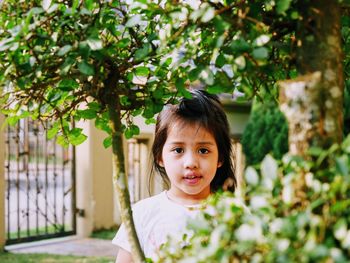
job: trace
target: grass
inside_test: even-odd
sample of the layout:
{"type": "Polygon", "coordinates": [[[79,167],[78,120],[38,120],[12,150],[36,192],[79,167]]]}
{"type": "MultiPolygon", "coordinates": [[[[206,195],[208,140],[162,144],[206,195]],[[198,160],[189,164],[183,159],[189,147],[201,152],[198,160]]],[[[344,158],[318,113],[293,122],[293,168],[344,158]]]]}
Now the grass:
{"type": "MultiPolygon", "coordinates": [[[[46,227],[41,227],[37,229],[35,228],[29,229],[29,236],[28,234],[28,230],[24,229],[19,232],[21,238],[33,236],[44,235],[49,234],[47,235],[63,232],[63,226],[61,225],[56,225],[56,227],[53,225],[49,225],[46,230],[46,227]]],[[[16,231],[14,232],[10,232],[9,239],[17,239],[18,237],[18,232],[16,231]]],[[[65,225],[65,231],[72,231],[71,226],[67,225],[65,225]]]]}
{"type": "Polygon", "coordinates": [[[114,263],[114,259],[109,258],[105,257],[87,257],[71,256],[67,256],[47,254],[17,254],[6,252],[0,252],[0,262],[3,263],[114,263]]]}
{"type": "Polygon", "coordinates": [[[118,229],[118,227],[112,227],[114,228],[106,229],[102,229],[94,231],[91,236],[93,238],[103,239],[108,240],[112,240],[114,237],[118,229]]]}

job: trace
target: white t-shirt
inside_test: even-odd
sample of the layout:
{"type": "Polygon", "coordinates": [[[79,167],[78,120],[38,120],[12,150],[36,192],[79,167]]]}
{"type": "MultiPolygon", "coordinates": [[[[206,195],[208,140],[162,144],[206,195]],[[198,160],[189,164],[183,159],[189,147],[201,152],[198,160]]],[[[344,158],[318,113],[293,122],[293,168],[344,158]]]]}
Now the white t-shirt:
{"type": "MultiPolygon", "coordinates": [[[[137,234],[140,242],[141,247],[147,258],[155,258],[160,245],[166,242],[168,236],[174,237],[180,241],[184,233],[191,235],[191,233],[186,233],[185,229],[188,218],[194,218],[199,213],[201,205],[189,206],[184,206],[174,202],[168,198],[166,191],[164,192],[149,198],[139,201],[132,207],[133,213],[133,217],[137,234]]],[[[112,241],[113,244],[117,245],[125,250],[130,252],[131,250],[124,224],[123,223],[112,241]]]]}

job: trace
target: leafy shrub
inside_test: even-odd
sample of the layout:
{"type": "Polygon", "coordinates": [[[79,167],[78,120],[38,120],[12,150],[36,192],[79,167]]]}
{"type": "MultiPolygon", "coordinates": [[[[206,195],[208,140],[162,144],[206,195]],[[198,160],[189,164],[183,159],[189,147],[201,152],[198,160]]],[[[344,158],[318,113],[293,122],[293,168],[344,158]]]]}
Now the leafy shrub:
{"type": "Polygon", "coordinates": [[[242,136],[242,140],[241,140],[246,159],[247,165],[252,165],[261,162],[266,154],[270,153],[274,158],[279,159],[288,151],[288,125],[283,113],[279,110],[278,106],[272,103],[265,103],[257,106],[253,109],[252,114],[242,136]]]}
{"type": "Polygon", "coordinates": [[[208,199],[205,211],[194,221],[190,222],[188,228],[196,234],[191,237],[186,237],[180,242],[171,239],[164,247],[159,256],[159,262],[184,262],[188,263],[215,262],[349,262],[350,257],[350,136],[340,145],[334,145],[326,151],[316,148],[310,149],[309,157],[303,158],[285,155],[280,162],[267,155],[257,169],[249,166],[246,170],[245,175],[247,184],[246,191],[246,199],[227,193],[216,194],[208,199]]]}
{"type": "Polygon", "coordinates": [[[346,83],[344,91],[344,134],[345,136],[349,134],[350,132],[350,81],[349,79],[346,83]]]}

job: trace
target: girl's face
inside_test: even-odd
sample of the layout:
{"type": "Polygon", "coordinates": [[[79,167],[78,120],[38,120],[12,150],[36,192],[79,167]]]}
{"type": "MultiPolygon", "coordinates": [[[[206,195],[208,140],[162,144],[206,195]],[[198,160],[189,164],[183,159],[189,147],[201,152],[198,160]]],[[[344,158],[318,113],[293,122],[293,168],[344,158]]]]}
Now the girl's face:
{"type": "Polygon", "coordinates": [[[178,121],[169,129],[167,139],[163,147],[161,159],[158,164],[164,168],[170,181],[170,188],[168,192],[169,197],[184,204],[193,204],[207,197],[210,193],[210,184],[216,173],[217,168],[221,166],[219,159],[217,144],[213,135],[204,128],[197,124],[182,123],[178,121]]]}

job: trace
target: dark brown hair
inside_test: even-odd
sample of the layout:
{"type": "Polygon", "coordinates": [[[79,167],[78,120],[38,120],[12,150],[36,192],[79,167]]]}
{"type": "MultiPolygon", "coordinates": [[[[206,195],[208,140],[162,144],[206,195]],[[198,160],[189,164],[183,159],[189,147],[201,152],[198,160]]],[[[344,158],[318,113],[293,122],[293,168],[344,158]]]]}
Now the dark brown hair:
{"type": "Polygon", "coordinates": [[[167,138],[169,130],[174,123],[179,120],[185,123],[192,123],[199,124],[200,127],[203,127],[213,135],[218,146],[219,160],[223,164],[217,170],[214,178],[211,183],[211,191],[215,192],[220,189],[234,191],[236,184],[236,179],[234,174],[234,170],[232,162],[232,149],[228,123],[226,115],[217,96],[208,93],[202,90],[193,90],[191,92],[192,98],[182,98],[178,104],[174,105],[167,105],[158,116],[155,131],[155,137],[152,149],[153,159],[153,169],[159,172],[165,183],[169,188],[170,182],[164,167],[159,165],[159,160],[161,160],[163,148],[167,138]]]}

